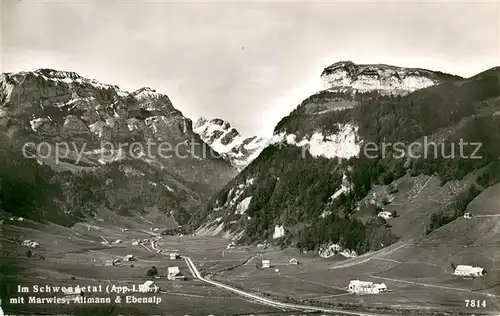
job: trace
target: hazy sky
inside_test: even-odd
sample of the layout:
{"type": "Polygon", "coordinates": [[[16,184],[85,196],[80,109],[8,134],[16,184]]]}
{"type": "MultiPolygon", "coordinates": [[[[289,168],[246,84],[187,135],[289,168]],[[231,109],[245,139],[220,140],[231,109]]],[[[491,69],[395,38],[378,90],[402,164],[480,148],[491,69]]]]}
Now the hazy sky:
{"type": "Polygon", "coordinates": [[[170,3],[158,1],[54,1],[2,0],[3,6],[2,52],[4,72],[50,68],[75,71],[84,76],[119,85],[122,89],[131,91],[144,86],[149,86],[169,96],[176,107],[189,117],[225,118],[245,135],[270,133],[276,123],[306,97],[321,88],[320,75],[322,69],[339,60],[351,60],[358,63],[383,63],[432,69],[468,76],[500,64],[500,12],[498,2],[482,3],[437,2],[429,3],[407,2],[398,3],[368,2],[295,3],[291,2],[257,3],[246,2],[190,3],[170,3]]]}

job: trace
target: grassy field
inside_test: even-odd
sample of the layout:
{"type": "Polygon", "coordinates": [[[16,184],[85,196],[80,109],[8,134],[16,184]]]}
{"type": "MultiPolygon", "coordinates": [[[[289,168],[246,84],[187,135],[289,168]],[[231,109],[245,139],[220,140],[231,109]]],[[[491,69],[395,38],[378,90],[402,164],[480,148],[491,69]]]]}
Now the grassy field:
{"type": "MultiPolygon", "coordinates": [[[[193,279],[183,260],[169,260],[168,252],[177,252],[191,257],[201,272],[208,277],[253,292],[283,300],[324,305],[392,308],[395,314],[405,313],[423,315],[436,312],[456,314],[495,315],[500,314],[500,253],[498,249],[500,237],[500,220],[497,197],[500,193],[500,186],[493,186],[471,203],[468,211],[480,216],[470,220],[459,219],[434,231],[428,235],[418,234],[416,229],[413,236],[381,250],[349,259],[338,256],[327,259],[320,258],[314,253],[305,254],[293,249],[242,247],[227,249],[228,240],[218,237],[188,236],[166,236],[157,243],[162,253],[153,252],[150,244],[132,246],[132,239],[151,238],[153,226],[145,219],[133,220],[103,213],[103,219],[76,225],[71,229],[51,224],[42,224],[29,221],[11,221],[5,215],[1,238],[0,261],[3,299],[16,296],[16,285],[50,284],[55,285],[94,284],[139,285],[147,280],[146,271],[155,265],[161,278],[153,280],[162,290],[154,295],[162,298],[162,304],[112,304],[95,306],[87,305],[77,306],[75,313],[83,315],[134,314],[204,314],[248,314],[281,313],[272,308],[244,300],[232,293],[193,279]],[[392,292],[375,295],[354,295],[345,291],[349,281],[355,279],[385,283],[392,292]],[[480,265],[488,271],[488,275],[475,279],[465,279],[453,276],[452,264],[480,265]],[[186,281],[168,281],[164,278],[168,266],[178,266],[181,272],[190,278],[186,281]],[[27,239],[36,240],[41,246],[32,250],[35,254],[45,256],[45,261],[38,257],[26,258],[27,248],[15,243],[27,239]],[[111,267],[105,266],[105,262],[121,257],[131,253],[138,260],[111,267]],[[256,264],[265,258],[271,261],[271,269],[258,269],[256,264]],[[466,307],[466,300],[484,301],[485,307],[466,307]],[[110,242],[120,239],[122,243],[110,246],[101,244],[103,237],[110,242]],[[290,258],[297,258],[301,265],[289,265],[290,258]]],[[[8,303],[3,305],[5,310],[27,313],[45,313],[60,314],[76,306],[36,305],[17,305],[8,303]]],[[[412,193],[416,197],[433,193],[427,190],[435,185],[432,180],[421,179],[418,191],[406,190],[404,194],[412,193]]],[[[400,230],[409,225],[402,217],[411,215],[400,213],[400,230]]]]}
{"type": "MultiPolygon", "coordinates": [[[[6,313],[29,314],[115,315],[122,314],[145,315],[157,314],[162,315],[196,315],[221,314],[267,314],[278,310],[245,300],[227,291],[206,284],[193,278],[183,260],[169,260],[167,256],[150,251],[140,245],[132,246],[132,239],[150,237],[149,226],[140,224],[124,233],[115,223],[97,222],[89,226],[78,224],[74,230],[52,224],[44,225],[26,220],[11,222],[8,217],[3,217],[4,221],[0,244],[0,262],[2,307],[6,313]],[[160,279],[152,279],[160,289],[158,293],[134,294],[135,296],[158,297],[162,300],[160,304],[114,304],[116,293],[111,294],[104,292],[90,293],[88,297],[111,297],[111,304],[15,304],[10,302],[11,298],[35,296],[40,297],[64,297],[63,293],[33,293],[33,285],[46,286],[107,286],[112,284],[116,286],[137,286],[147,281],[146,272],[153,266],[157,267],[160,279]],[[187,281],[167,281],[166,276],[168,266],[178,266],[182,274],[188,277],[187,281]],[[137,260],[114,266],[105,266],[105,262],[123,257],[127,254],[133,254],[137,260]],[[39,248],[31,249],[35,256],[28,258],[26,254],[28,248],[21,246],[17,241],[34,240],[40,244],[39,248]],[[122,239],[121,244],[111,246],[101,244],[102,236],[111,241],[122,239]],[[30,288],[30,293],[18,293],[18,286],[30,288]],[[40,259],[40,255],[46,259],[40,259]]],[[[183,253],[182,244],[175,238],[167,238],[167,243],[178,245],[176,250],[183,253]]],[[[216,248],[223,244],[217,239],[216,248]]],[[[197,245],[197,240],[188,244],[197,245]]],[[[232,259],[237,262],[240,256],[232,259]]]]}

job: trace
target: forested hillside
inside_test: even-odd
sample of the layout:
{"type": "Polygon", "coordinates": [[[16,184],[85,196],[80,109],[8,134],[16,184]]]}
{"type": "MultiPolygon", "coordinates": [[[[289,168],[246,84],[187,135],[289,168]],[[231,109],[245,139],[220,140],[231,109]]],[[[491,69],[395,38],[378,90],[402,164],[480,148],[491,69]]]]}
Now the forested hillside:
{"type": "Polygon", "coordinates": [[[135,160],[130,160],[111,163],[89,171],[69,172],[71,171],[57,172],[45,165],[39,165],[35,159],[26,159],[21,152],[21,144],[1,136],[0,155],[0,208],[14,216],[27,218],[37,221],[45,220],[68,226],[78,221],[83,221],[88,217],[99,217],[99,209],[105,208],[123,216],[131,217],[138,213],[143,214],[146,208],[154,206],[171,216],[179,223],[186,224],[205,196],[194,192],[189,183],[164,175],[157,169],[135,160]]]}

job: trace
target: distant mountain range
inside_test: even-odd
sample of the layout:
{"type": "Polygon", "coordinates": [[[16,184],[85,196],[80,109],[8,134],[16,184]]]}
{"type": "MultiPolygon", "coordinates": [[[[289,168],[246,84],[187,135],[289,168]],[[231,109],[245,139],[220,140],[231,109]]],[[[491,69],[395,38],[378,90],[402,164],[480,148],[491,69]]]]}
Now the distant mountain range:
{"type": "MultiPolygon", "coordinates": [[[[225,120],[201,118],[194,124],[175,108],[167,96],[150,88],[144,88],[131,92],[81,76],[73,72],[44,69],[29,72],[5,73],[0,76],[0,140],[3,150],[0,156],[0,207],[11,214],[29,218],[68,222],[82,221],[89,216],[98,217],[103,209],[125,216],[151,214],[191,229],[199,235],[220,235],[246,243],[267,241],[308,250],[318,249],[329,254],[339,249],[350,255],[380,249],[401,239],[423,237],[461,216],[472,199],[500,180],[500,139],[490,131],[498,129],[500,69],[494,68],[467,79],[430,70],[381,65],[360,65],[343,61],[327,67],[322,73],[324,89],[307,98],[277,124],[270,139],[243,136],[225,120]],[[481,159],[406,158],[397,160],[392,154],[374,159],[365,156],[363,149],[367,142],[379,144],[398,141],[423,143],[424,136],[448,147],[460,139],[482,142],[481,159]],[[424,185],[432,185],[436,203],[416,202],[411,198],[419,195],[424,185]],[[160,155],[159,143],[167,143],[180,151],[167,158],[160,155]],[[56,144],[68,141],[76,147],[60,149],[56,144]],[[120,143],[142,144],[138,148],[117,147],[120,143]],[[49,143],[49,148],[40,153],[40,142],[49,143]],[[26,159],[21,154],[21,148],[31,155],[34,159],[26,159]],[[398,217],[377,216],[382,212],[389,212],[398,217]],[[57,149],[64,157],[58,161],[54,155],[57,149]],[[153,158],[146,151],[149,142],[156,143],[147,150],[153,152],[153,158]],[[419,209],[411,214],[407,209],[419,209]],[[108,141],[112,148],[102,145],[108,141]]],[[[412,150],[413,154],[421,152],[421,148],[412,150]]]]}

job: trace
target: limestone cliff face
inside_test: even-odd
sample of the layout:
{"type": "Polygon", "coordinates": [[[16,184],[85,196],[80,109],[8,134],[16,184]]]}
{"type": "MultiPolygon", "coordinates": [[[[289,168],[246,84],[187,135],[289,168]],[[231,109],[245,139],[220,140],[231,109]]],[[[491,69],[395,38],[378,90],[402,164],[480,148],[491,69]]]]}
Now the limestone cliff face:
{"type": "MultiPolygon", "coordinates": [[[[168,96],[146,87],[132,92],[123,91],[118,86],[105,84],[92,79],[85,78],[73,72],[43,69],[30,72],[5,73],[0,76],[0,118],[5,126],[15,126],[17,131],[28,137],[50,142],[63,141],[76,142],[80,147],[85,144],[85,153],[90,157],[96,157],[95,153],[110,148],[100,148],[104,141],[116,144],[138,142],[141,148],[134,149],[124,148],[125,155],[117,155],[123,159],[130,158],[131,151],[146,163],[156,165],[173,174],[194,183],[217,187],[225,183],[236,174],[231,165],[211,152],[211,148],[193,131],[192,122],[173,106],[168,96]],[[159,155],[159,143],[166,143],[171,151],[167,158],[159,155]],[[148,142],[153,143],[150,150],[146,148],[148,142]],[[152,155],[148,155],[147,150],[152,151],[152,155]]],[[[108,162],[100,160],[97,165],[108,162]]]]}
{"type": "Polygon", "coordinates": [[[381,94],[396,94],[403,95],[424,88],[451,80],[461,78],[438,72],[415,68],[409,68],[380,64],[356,64],[350,61],[342,61],[333,64],[329,67],[325,68],[321,75],[324,89],[342,92],[354,91],[355,92],[377,92],[381,94]]]}

